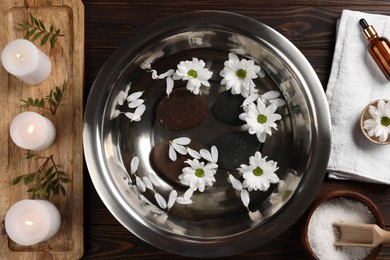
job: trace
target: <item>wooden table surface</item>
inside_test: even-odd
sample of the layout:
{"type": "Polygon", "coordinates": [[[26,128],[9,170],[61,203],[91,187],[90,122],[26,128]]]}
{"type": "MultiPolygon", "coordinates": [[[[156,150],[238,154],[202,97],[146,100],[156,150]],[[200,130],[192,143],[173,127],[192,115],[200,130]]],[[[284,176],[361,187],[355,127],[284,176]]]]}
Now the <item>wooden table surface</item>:
{"type": "MultiPolygon", "coordinates": [[[[233,1],[223,0],[197,1],[173,0],[169,1],[159,0],[83,0],[85,8],[85,100],[97,74],[104,63],[113,52],[132,35],[146,26],[165,17],[188,11],[201,10],[222,10],[234,12],[248,16],[264,23],[275,29],[290,40],[306,57],[313,66],[325,90],[329,76],[335,42],[335,33],[336,21],[340,16],[343,9],[348,9],[390,15],[390,2],[386,0],[328,0],[324,1],[304,0],[239,0],[233,1]]],[[[85,166],[85,259],[187,259],[186,257],[178,256],[165,252],[150,245],[138,238],[121,225],[117,221],[106,208],[97,194],[89,176],[88,170],[85,166]]],[[[239,259],[307,259],[304,249],[300,241],[299,229],[302,222],[302,218],[281,235],[270,243],[244,254],[239,255],[239,259]]],[[[360,192],[375,202],[383,214],[387,227],[390,228],[390,186],[355,182],[330,180],[325,178],[317,197],[336,190],[348,190],[360,192]]],[[[390,259],[390,250],[383,248],[379,259],[390,259]]],[[[237,259],[236,255],[225,259],[237,259]]]]}

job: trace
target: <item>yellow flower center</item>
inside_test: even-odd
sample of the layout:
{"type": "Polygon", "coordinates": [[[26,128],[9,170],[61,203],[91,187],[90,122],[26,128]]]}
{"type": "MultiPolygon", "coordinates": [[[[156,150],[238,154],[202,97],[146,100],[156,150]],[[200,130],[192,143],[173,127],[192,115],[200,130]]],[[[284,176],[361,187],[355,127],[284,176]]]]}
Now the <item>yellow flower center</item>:
{"type": "Polygon", "coordinates": [[[190,69],[187,73],[188,76],[193,78],[197,78],[197,72],[196,71],[191,69],[191,71],[190,69]]]}
{"type": "Polygon", "coordinates": [[[259,124],[265,124],[267,121],[267,117],[265,115],[261,114],[259,116],[258,114],[257,121],[259,124]]]}
{"type": "Polygon", "coordinates": [[[246,70],[242,69],[240,69],[236,71],[236,76],[241,79],[245,79],[247,74],[246,70]]]}
{"type": "Polygon", "coordinates": [[[390,118],[386,116],[385,116],[381,118],[381,124],[386,127],[390,125],[390,118]]]}
{"type": "Polygon", "coordinates": [[[195,175],[200,178],[204,176],[204,170],[200,168],[195,170],[195,175]]]}
{"type": "Polygon", "coordinates": [[[263,170],[259,167],[258,167],[253,170],[253,174],[256,176],[261,176],[263,174],[263,170]]]}

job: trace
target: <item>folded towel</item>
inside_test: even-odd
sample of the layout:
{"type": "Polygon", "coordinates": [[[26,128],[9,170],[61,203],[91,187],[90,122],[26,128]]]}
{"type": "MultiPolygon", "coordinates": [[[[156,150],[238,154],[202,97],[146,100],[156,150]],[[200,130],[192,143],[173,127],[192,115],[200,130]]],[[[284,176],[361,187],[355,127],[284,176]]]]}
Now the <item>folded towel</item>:
{"type": "Polygon", "coordinates": [[[374,182],[390,184],[390,145],[382,145],[374,144],[367,140],[361,132],[359,122],[361,112],[368,103],[377,99],[390,99],[390,85],[368,52],[368,42],[362,34],[362,29],[359,24],[359,20],[363,18],[376,29],[378,35],[390,39],[390,17],[382,15],[369,14],[355,11],[344,10],[339,21],[335,48],[331,72],[326,92],[330,109],[332,128],[332,145],[328,170],[330,178],[345,179],[350,179],[368,182],[374,182]]]}

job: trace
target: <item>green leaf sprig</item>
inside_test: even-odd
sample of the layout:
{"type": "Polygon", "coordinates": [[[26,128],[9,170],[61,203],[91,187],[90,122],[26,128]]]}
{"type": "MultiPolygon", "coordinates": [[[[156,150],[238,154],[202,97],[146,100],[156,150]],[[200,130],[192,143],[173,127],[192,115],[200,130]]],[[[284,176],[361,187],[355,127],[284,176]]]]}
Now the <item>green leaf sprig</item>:
{"type": "Polygon", "coordinates": [[[52,194],[57,195],[61,192],[65,197],[66,193],[64,185],[70,181],[65,177],[65,173],[63,171],[59,170],[59,166],[55,162],[52,155],[46,157],[35,154],[31,152],[26,152],[26,159],[33,159],[36,161],[44,161],[40,165],[37,171],[19,176],[11,180],[12,185],[15,185],[22,181],[26,185],[30,185],[30,188],[26,191],[32,193],[32,198],[35,199],[36,197],[41,198],[48,198],[52,194]]]}
{"type": "Polygon", "coordinates": [[[29,16],[28,23],[24,24],[22,23],[18,23],[18,25],[22,28],[27,30],[25,36],[26,39],[29,39],[31,36],[33,41],[35,41],[41,38],[40,42],[41,46],[45,45],[48,41],[50,41],[50,45],[53,49],[57,41],[57,38],[61,36],[65,36],[61,33],[60,29],[55,29],[53,25],[50,25],[49,30],[45,29],[47,28],[41,19],[38,19],[35,17],[29,12],[29,16]]]}
{"type": "Polygon", "coordinates": [[[64,82],[61,89],[59,86],[57,86],[51,89],[49,94],[44,98],[41,99],[37,98],[34,99],[30,97],[26,100],[20,99],[22,103],[21,107],[24,108],[32,107],[36,107],[44,109],[49,111],[54,115],[55,115],[64,95],[64,94],[67,84],[68,83],[64,82]]]}

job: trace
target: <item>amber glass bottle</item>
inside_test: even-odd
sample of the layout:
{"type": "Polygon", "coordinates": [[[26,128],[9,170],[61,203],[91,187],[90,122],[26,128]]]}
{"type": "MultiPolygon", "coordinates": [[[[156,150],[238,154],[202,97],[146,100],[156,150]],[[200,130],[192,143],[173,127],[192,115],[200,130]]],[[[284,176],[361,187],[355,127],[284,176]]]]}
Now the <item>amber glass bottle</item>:
{"type": "Polygon", "coordinates": [[[385,76],[390,82],[390,44],[387,38],[383,37],[378,37],[376,30],[372,26],[367,23],[365,19],[361,19],[359,22],[363,29],[363,33],[366,38],[369,42],[368,50],[371,55],[385,76]]]}

